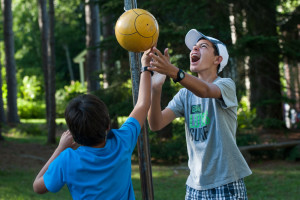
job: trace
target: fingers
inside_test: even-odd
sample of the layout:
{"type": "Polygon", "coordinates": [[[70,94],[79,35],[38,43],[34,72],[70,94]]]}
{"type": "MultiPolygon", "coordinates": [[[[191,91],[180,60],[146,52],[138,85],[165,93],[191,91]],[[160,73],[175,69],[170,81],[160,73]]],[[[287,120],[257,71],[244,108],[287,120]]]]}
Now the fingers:
{"type": "Polygon", "coordinates": [[[168,49],[167,47],[164,51],[164,56],[168,57],[169,58],[170,57],[168,53],[168,49]]]}
{"type": "Polygon", "coordinates": [[[156,67],[157,65],[161,60],[163,56],[159,50],[157,48],[153,47],[153,53],[152,51],[149,55],[152,59],[150,63],[151,66],[156,67]]]}
{"type": "Polygon", "coordinates": [[[162,57],[163,56],[161,52],[155,47],[153,47],[153,51],[157,54],[157,57],[162,57]]]}

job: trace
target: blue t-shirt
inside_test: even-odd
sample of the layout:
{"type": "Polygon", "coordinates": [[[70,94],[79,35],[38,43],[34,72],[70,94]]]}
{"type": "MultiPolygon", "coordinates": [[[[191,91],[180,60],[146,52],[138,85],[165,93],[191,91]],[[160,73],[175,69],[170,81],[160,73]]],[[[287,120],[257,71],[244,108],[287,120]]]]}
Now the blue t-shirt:
{"type": "Polygon", "coordinates": [[[137,139],[141,129],[138,121],[133,118],[128,118],[121,128],[111,130],[107,136],[106,144],[104,148],[96,148],[85,146],[81,146],[75,150],[68,148],[61,153],[50,165],[43,177],[47,189],[52,192],[58,192],[66,183],[74,200],[92,199],[119,200],[135,199],[131,178],[131,156],[137,142],[137,139]]]}

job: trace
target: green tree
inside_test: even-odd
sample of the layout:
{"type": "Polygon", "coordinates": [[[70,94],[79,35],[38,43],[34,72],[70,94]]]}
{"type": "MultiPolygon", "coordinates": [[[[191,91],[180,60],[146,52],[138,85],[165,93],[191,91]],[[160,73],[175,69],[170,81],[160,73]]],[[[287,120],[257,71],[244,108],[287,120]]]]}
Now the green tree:
{"type": "Polygon", "coordinates": [[[47,116],[48,138],[48,143],[55,143],[56,125],[56,110],[55,91],[56,93],[55,84],[55,40],[54,36],[55,30],[54,31],[55,25],[55,15],[54,4],[54,0],[49,0],[49,24],[48,51],[49,61],[47,67],[48,73],[48,77],[47,77],[49,89],[48,104],[45,106],[49,107],[49,112],[47,116]]]}
{"type": "Polygon", "coordinates": [[[42,56],[43,69],[44,73],[44,78],[46,106],[46,113],[48,132],[48,136],[47,143],[56,143],[55,136],[55,129],[56,125],[55,122],[56,114],[55,116],[56,111],[55,106],[55,57],[54,52],[55,54],[54,47],[54,8],[53,1],[49,0],[49,16],[47,10],[47,0],[38,0],[39,10],[39,24],[41,32],[42,56]]]}
{"type": "Polygon", "coordinates": [[[88,92],[90,93],[99,89],[100,87],[99,81],[100,63],[100,48],[98,48],[100,41],[100,26],[99,11],[99,7],[98,3],[94,0],[86,0],[85,10],[86,26],[86,46],[87,50],[86,63],[86,69],[87,75],[86,73],[88,92]]]}
{"type": "Polygon", "coordinates": [[[6,77],[7,87],[7,92],[8,90],[7,97],[7,122],[13,124],[19,123],[20,122],[18,114],[17,105],[17,83],[16,76],[15,53],[14,42],[13,21],[11,5],[11,0],[2,0],[3,19],[4,31],[5,54],[6,77]]]}

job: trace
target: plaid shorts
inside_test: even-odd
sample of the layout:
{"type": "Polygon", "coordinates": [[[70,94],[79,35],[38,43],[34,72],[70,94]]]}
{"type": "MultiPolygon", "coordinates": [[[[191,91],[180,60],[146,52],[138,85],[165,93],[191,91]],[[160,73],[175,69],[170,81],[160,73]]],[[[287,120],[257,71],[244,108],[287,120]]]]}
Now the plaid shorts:
{"type": "Polygon", "coordinates": [[[247,200],[247,193],[243,178],[242,179],[237,180],[237,181],[217,187],[212,189],[204,190],[197,190],[192,188],[188,186],[186,186],[186,193],[185,200],[247,200]]]}

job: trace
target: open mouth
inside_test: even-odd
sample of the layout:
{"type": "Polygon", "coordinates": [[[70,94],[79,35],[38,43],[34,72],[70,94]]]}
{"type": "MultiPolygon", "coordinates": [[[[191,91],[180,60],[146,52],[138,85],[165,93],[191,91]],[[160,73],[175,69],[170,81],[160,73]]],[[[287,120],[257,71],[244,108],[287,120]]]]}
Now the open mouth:
{"type": "Polygon", "coordinates": [[[193,63],[198,61],[200,59],[200,55],[196,54],[192,54],[191,56],[191,60],[193,63]]]}

